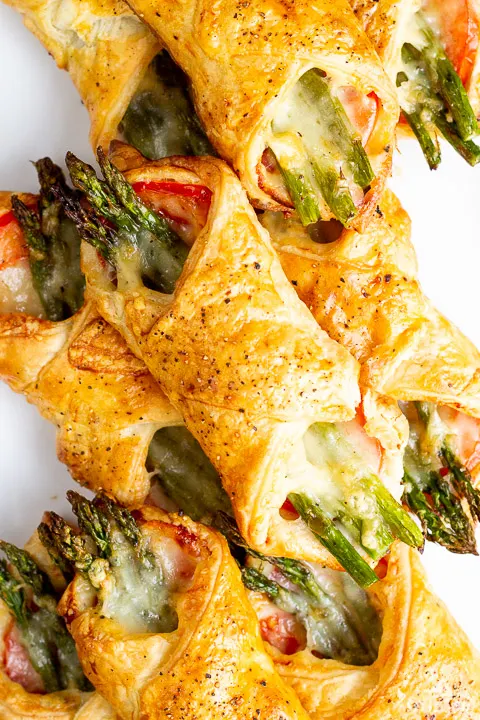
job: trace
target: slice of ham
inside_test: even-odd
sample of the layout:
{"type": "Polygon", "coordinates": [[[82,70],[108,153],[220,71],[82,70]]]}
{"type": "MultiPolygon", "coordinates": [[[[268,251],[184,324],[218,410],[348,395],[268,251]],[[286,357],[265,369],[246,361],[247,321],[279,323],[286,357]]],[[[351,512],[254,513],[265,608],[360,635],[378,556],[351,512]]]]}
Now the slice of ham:
{"type": "Polygon", "coordinates": [[[6,633],[4,640],[4,657],[3,661],[5,673],[12,681],[21,685],[28,693],[44,693],[44,685],[41,677],[34,668],[31,662],[27,651],[21,641],[20,632],[13,621],[6,633]]]}

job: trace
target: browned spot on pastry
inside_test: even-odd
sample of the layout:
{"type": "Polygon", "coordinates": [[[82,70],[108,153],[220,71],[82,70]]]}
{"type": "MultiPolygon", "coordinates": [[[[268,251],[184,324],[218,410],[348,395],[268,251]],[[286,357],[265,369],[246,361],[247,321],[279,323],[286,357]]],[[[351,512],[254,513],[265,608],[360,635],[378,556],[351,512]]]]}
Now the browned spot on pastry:
{"type": "Polygon", "coordinates": [[[87,325],[71,345],[68,351],[68,357],[71,364],[78,369],[96,372],[121,374],[138,376],[148,374],[146,368],[142,361],[132,354],[123,340],[116,330],[102,319],[96,319],[87,325]]]}

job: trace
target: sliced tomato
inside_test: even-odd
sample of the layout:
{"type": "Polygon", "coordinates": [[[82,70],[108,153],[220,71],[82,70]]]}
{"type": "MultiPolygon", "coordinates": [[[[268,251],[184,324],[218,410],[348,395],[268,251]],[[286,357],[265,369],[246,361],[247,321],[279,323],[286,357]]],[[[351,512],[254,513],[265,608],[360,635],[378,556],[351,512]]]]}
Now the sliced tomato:
{"type": "Polygon", "coordinates": [[[478,46],[479,20],[471,0],[424,0],[423,9],[441,36],[445,51],[453,64],[464,85],[469,81],[472,71],[478,46]]]}
{"type": "Polygon", "coordinates": [[[276,613],[260,619],[260,629],[263,640],[267,642],[285,655],[291,655],[306,648],[306,632],[304,626],[295,616],[280,610],[279,609],[276,613]]]}
{"type": "Polygon", "coordinates": [[[283,518],[287,520],[294,520],[298,518],[299,514],[289,499],[287,498],[280,509],[280,513],[283,518]]]}
{"type": "Polygon", "coordinates": [[[16,625],[12,623],[7,632],[4,639],[4,669],[7,676],[13,681],[21,685],[27,692],[34,693],[45,693],[43,682],[40,676],[33,667],[27,651],[23,645],[16,625]]]}
{"type": "Polygon", "coordinates": [[[3,214],[0,218],[0,271],[15,264],[20,260],[28,256],[28,252],[23,233],[12,211],[3,214]]]}
{"type": "Polygon", "coordinates": [[[439,410],[440,417],[446,424],[450,430],[455,436],[456,451],[460,460],[470,472],[474,472],[480,465],[480,419],[474,418],[446,406],[441,406],[439,410]]]}
{"type": "Polygon", "coordinates": [[[338,88],[337,95],[338,99],[342,104],[349,119],[352,125],[359,134],[362,140],[362,145],[366,145],[374,128],[377,115],[378,105],[378,99],[375,93],[365,94],[360,92],[355,88],[351,86],[347,86],[338,88]]]}
{"type": "Polygon", "coordinates": [[[174,227],[185,242],[191,246],[206,223],[211,202],[212,192],[205,186],[194,184],[185,184],[168,181],[162,182],[139,182],[133,184],[133,188],[147,205],[170,220],[174,227]]]}

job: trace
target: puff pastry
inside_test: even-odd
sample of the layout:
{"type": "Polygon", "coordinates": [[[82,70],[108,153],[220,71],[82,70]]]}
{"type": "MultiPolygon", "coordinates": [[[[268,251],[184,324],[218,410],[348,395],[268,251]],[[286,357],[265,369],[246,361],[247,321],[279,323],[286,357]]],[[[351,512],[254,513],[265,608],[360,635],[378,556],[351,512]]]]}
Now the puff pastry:
{"type": "MultiPolygon", "coordinates": [[[[114,585],[105,584],[101,600],[95,604],[95,594],[85,577],[77,575],[65,592],[59,607],[75,640],[85,671],[98,690],[125,719],[171,718],[190,717],[203,718],[224,717],[246,720],[256,716],[269,719],[306,720],[306,715],[293,692],[281,681],[263,647],[256,618],[246,599],[237,565],[230,555],[226,541],[213,531],[188,519],[171,516],[156,508],[144,507],[134,516],[149,550],[164,569],[163,580],[171,588],[168,601],[172,604],[176,615],[176,630],[160,632],[133,631],[118,619],[114,585]]],[[[133,606],[128,615],[129,623],[135,611],[133,606]]]]}
{"type": "Polygon", "coordinates": [[[235,176],[219,161],[204,158],[178,159],[147,164],[130,171],[125,175],[135,188],[162,182],[204,186],[213,194],[205,226],[197,237],[172,297],[145,288],[140,277],[129,277],[126,287],[120,277],[116,290],[96,252],[86,245],[82,253],[88,288],[105,319],[119,329],[135,353],[141,356],[217,469],[231,499],[239,526],[248,544],[268,554],[300,556],[332,564],[332,559],[301,524],[285,520],[279,512],[288,494],[302,479],[294,480],[288,469],[307,429],[315,420],[328,423],[351,419],[358,400],[355,363],[320,329],[285,279],[267,236],[261,229],[235,176]]]}
{"type": "MultiPolygon", "coordinates": [[[[191,80],[194,102],[200,119],[214,147],[236,170],[251,199],[258,207],[285,210],[293,206],[278,177],[275,182],[269,177],[269,163],[261,161],[265,150],[272,142],[272,123],[284,113],[300,77],[313,68],[324,71],[331,80],[336,93],[338,88],[354,88],[363,108],[372,94],[376,99],[375,118],[365,145],[375,176],[364,196],[358,202],[358,213],[351,221],[352,225],[362,227],[367,223],[390,172],[394,127],[398,118],[398,109],[394,91],[387,79],[375,53],[360,29],[347,3],[326,1],[314,4],[302,1],[286,8],[257,0],[239,8],[235,2],[197,3],[186,0],[178,4],[167,2],[159,4],[151,0],[132,0],[131,5],[137,13],[158,35],[161,41],[191,80]]],[[[297,149],[292,145],[289,151],[296,155],[297,149]]]]}
{"type": "Polygon", "coordinates": [[[118,136],[118,127],[133,96],[153,58],[160,50],[158,43],[145,25],[135,16],[126,3],[120,0],[75,0],[59,3],[54,0],[6,0],[9,4],[23,15],[25,24],[39,39],[55,60],[59,67],[68,71],[89,113],[91,123],[90,138],[91,145],[95,149],[100,145],[107,148],[111,140],[118,136]]]}
{"type": "MultiPolygon", "coordinates": [[[[4,720],[33,720],[39,718],[59,720],[114,720],[117,716],[108,705],[105,700],[95,693],[76,690],[67,690],[46,694],[40,694],[26,691],[19,683],[12,681],[5,671],[4,661],[7,656],[6,639],[12,624],[12,618],[5,604],[0,600],[0,656],[2,660],[0,667],[0,717],[4,720]]],[[[47,555],[36,534],[27,543],[25,548],[34,558],[42,569],[51,574],[52,581],[58,590],[65,587],[64,580],[47,555]]]]}
{"type": "MultiPolygon", "coordinates": [[[[313,241],[297,221],[286,221],[278,214],[265,214],[263,222],[270,232],[285,272],[301,298],[309,307],[319,323],[332,337],[349,349],[361,364],[360,380],[365,406],[374,397],[393,413],[398,412],[397,401],[426,402],[437,405],[442,420],[455,440],[457,454],[474,479],[479,473],[480,407],[480,353],[466,337],[434,307],[424,295],[418,281],[416,259],[410,240],[410,220],[393,194],[387,191],[368,231],[362,235],[346,230],[336,241],[325,244],[313,241]]],[[[405,418],[397,418],[398,433],[389,432],[388,424],[375,422],[366,425],[367,432],[373,431],[384,447],[405,446],[409,437],[409,428],[405,418]]],[[[418,423],[407,410],[413,437],[418,423]]]]}
{"type": "MultiPolygon", "coordinates": [[[[91,489],[108,491],[122,502],[133,505],[143,502],[150,491],[150,477],[145,467],[149,445],[156,431],[163,427],[182,424],[181,416],[172,407],[142,362],[130,352],[121,336],[99,316],[91,301],[87,300],[82,310],[68,320],[53,322],[24,313],[3,311],[4,307],[0,300],[0,376],[14,391],[23,393],[38,408],[42,415],[57,426],[57,450],[60,460],[65,463],[76,480],[91,489]]],[[[0,198],[0,219],[10,211],[10,194],[4,192],[0,198]]],[[[32,284],[23,265],[20,269],[25,298],[32,284]]],[[[13,221],[3,229],[16,234],[19,226],[13,221]]],[[[31,300],[26,303],[28,310],[36,309],[31,300]]],[[[7,308],[13,309],[9,296],[6,302],[7,308]]],[[[18,290],[17,282],[11,285],[18,290]]]]}
{"type": "MultiPolygon", "coordinates": [[[[415,720],[430,718],[438,720],[474,720],[480,714],[480,656],[439,599],[432,593],[417,554],[403,545],[395,544],[391,552],[385,577],[368,591],[382,618],[382,636],[377,659],[371,665],[361,666],[348,665],[338,660],[317,658],[307,649],[288,655],[267,644],[279,672],[293,687],[312,720],[415,720]]],[[[262,594],[249,592],[249,596],[259,613],[264,612],[262,594]]]]}

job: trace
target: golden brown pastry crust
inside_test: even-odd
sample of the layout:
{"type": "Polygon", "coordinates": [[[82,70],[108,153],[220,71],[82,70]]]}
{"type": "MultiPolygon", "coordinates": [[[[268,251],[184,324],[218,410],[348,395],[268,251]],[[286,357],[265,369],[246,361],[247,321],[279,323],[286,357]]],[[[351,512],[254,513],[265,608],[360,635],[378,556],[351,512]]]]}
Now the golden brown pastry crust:
{"type": "MultiPolygon", "coordinates": [[[[145,465],[149,444],[157,430],[166,426],[183,424],[181,417],[170,404],[142,362],[130,352],[122,337],[99,316],[92,303],[87,300],[83,308],[74,317],[62,322],[52,322],[20,313],[0,314],[0,378],[8,383],[14,391],[23,393],[39,410],[41,414],[57,426],[57,452],[60,460],[67,465],[74,479],[93,490],[105,490],[127,505],[142,504],[150,490],[150,480],[145,465]]],[[[0,217],[4,208],[10,208],[10,194],[4,193],[0,199],[0,217]]]]}
{"type": "Polygon", "coordinates": [[[286,463],[308,427],[316,421],[334,422],[350,419],[359,400],[355,360],[320,329],[285,277],[266,233],[262,230],[235,175],[220,161],[208,158],[177,158],[146,164],[126,174],[130,183],[168,180],[205,185],[213,192],[207,223],[193,245],[173,297],[146,289],[142,284],[121,292],[112,285],[95,251],[86,246],[82,253],[89,291],[105,319],[119,329],[134,352],[143,359],[217,469],[230,496],[242,534],[252,546],[268,554],[298,556],[335,565],[332,557],[315,541],[302,522],[286,522],[278,512],[292,488],[286,482],[286,463]]]}
{"type": "MultiPolygon", "coordinates": [[[[422,0],[349,0],[355,14],[365,31],[376,48],[385,69],[391,80],[395,83],[398,64],[398,58],[404,39],[405,24],[408,18],[420,8],[422,0]]],[[[472,71],[466,89],[473,108],[477,116],[480,114],[480,41],[475,56],[472,71]]],[[[475,15],[480,27],[480,3],[476,0],[467,0],[469,7],[475,15]]],[[[411,135],[408,125],[401,123],[402,131],[411,135]]],[[[449,12],[448,2],[444,3],[445,12],[449,12]]]]}
{"type": "MultiPolygon", "coordinates": [[[[417,553],[397,542],[389,555],[387,576],[368,591],[383,614],[383,633],[378,657],[373,665],[365,667],[349,666],[335,660],[317,659],[307,650],[287,657],[268,645],[280,673],[293,687],[312,720],[444,720],[476,720],[480,715],[480,656],[443,604],[431,591],[417,553]]],[[[248,593],[255,606],[256,594],[248,593]]]]}
{"type": "Polygon", "coordinates": [[[53,323],[20,314],[0,315],[0,377],[8,382],[14,390],[22,392],[30,402],[36,405],[41,414],[57,426],[57,452],[60,460],[66,464],[75,480],[94,491],[105,490],[124,503],[134,505],[144,501],[150,490],[150,478],[145,466],[149,446],[155,432],[162,427],[183,424],[181,417],[172,407],[142,362],[132,354],[119,334],[101,318],[88,301],[83,309],[71,319],[60,323],[53,323]]]}
{"type": "Polygon", "coordinates": [[[106,149],[117,134],[118,126],[150,62],[159,51],[159,43],[122,0],[72,0],[60,3],[55,0],[5,0],[23,15],[25,24],[39,39],[55,60],[59,67],[68,71],[89,113],[91,122],[90,141],[94,150],[100,145],[106,149]]]}
{"type": "Polygon", "coordinates": [[[247,720],[258,717],[270,720],[308,720],[294,693],[280,680],[263,646],[256,617],[246,598],[239,571],[223,537],[207,527],[177,516],[169,516],[157,508],[143,507],[138,517],[140,525],[151,539],[163,533],[164,523],[177,527],[188,543],[193,543],[198,553],[198,560],[190,588],[172,597],[178,616],[178,629],[168,634],[134,634],[126,632],[118,622],[100,615],[101,609],[93,607],[85,592],[85,581],[78,577],[68,587],[59,607],[77,644],[80,657],[88,675],[99,691],[123,717],[133,720],[161,718],[181,718],[247,720]]]}
{"type": "Polygon", "coordinates": [[[218,2],[186,0],[179,1],[131,0],[130,5],[156,33],[175,60],[190,77],[196,109],[209,138],[221,156],[234,167],[253,202],[260,208],[286,209],[260,188],[256,170],[265,146],[265,135],[280,103],[302,74],[314,66],[342,78],[343,85],[352,85],[365,94],[376,93],[382,106],[367,147],[376,178],[353,225],[359,228],[367,223],[389,175],[394,142],[394,130],[398,117],[396,94],[388,80],[373,49],[357,23],[347,1],[321,0],[313,4],[307,0],[275,2],[271,0],[254,0],[240,5],[234,0],[218,2]]]}
{"type": "Polygon", "coordinates": [[[360,382],[362,387],[395,400],[428,400],[455,408],[475,417],[480,417],[480,353],[456,327],[437,311],[423,293],[418,280],[415,256],[410,240],[410,221],[392,192],[386,192],[379,211],[366,233],[361,235],[352,231],[345,231],[337,242],[326,245],[311,242],[300,229],[278,235],[268,219],[264,221],[270,230],[284,270],[300,296],[329,335],[347,347],[361,364],[360,382]]]}
{"type": "MultiPolygon", "coordinates": [[[[115,720],[117,716],[108,705],[105,700],[95,693],[83,693],[77,690],[71,690],[41,695],[28,692],[16,682],[11,681],[0,666],[0,720],[35,720],[39,718],[47,720],[115,720]]],[[[44,571],[52,575],[53,583],[60,589],[66,586],[50,559],[46,557],[44,549],[35,533],[25,547],[34,557],[44,571]]],[[[3,659],[5,651],[4,644],[5,635],[11,623],[11,616],[5,605],[0,600],[0,659],[3,659]]]]}

